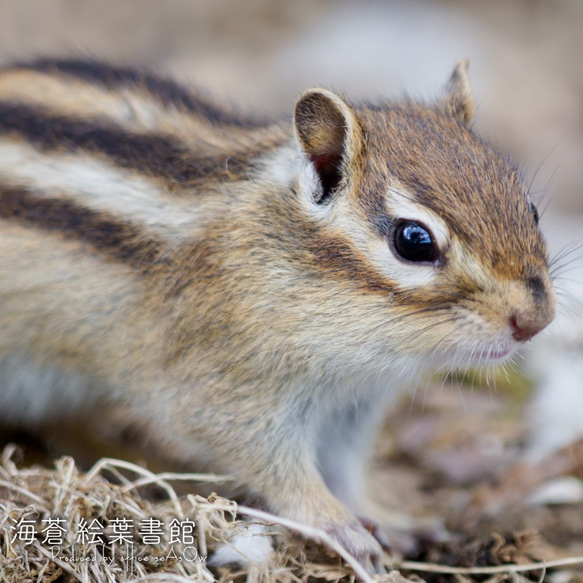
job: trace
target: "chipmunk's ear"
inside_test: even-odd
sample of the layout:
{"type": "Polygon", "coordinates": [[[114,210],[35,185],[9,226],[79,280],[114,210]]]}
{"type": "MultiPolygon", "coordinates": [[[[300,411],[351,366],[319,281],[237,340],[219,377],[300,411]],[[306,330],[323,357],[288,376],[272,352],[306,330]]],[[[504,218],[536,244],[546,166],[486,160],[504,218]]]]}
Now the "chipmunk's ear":
{"type": "Polygon", "coordinates": [[[295,105],[294,116],[295,131],[300,145],[319,176],[322,187],[317,199],[319,203],[327,201],[338,187],[342,180],[344,171],[349,161],[355,154],[359,142],[357,138],[359,124],[353,109],[341,98],[333,92],[322,89],[311,89],[300,96],[295,105]]]}
{"type": "Polygon", "coordinates": [[[446,96],[444,100],[444,104],[449,113],[464,123],[468,123],[472,118],[474,111],[474,102],[468,74],[468,68],[469,64],[468,60],[464,59],[458,62],[448,82],[446,89],[446,96]]]}

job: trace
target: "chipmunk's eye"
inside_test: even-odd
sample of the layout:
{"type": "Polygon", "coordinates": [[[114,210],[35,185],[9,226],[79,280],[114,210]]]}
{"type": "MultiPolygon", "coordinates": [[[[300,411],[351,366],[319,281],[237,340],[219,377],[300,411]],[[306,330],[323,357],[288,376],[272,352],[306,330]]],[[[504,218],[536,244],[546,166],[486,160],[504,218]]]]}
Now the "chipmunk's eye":
{"type": "Polygon", "coordinates": [[[531,212],[532,212],[534,219],[535,224],[538,225],[539,223],[539,215],[537,207],[531,202],[529,204],[531,212]]]}
{"type": "Polygon", "coordinates": [[[421,224],[411,221],[404,220],[397,223],[393,232],[393,247],[396,254],[406,261],[415,262],[434,262],[438,257],[439,253],[436,245],[429,230],[421,224]]]}

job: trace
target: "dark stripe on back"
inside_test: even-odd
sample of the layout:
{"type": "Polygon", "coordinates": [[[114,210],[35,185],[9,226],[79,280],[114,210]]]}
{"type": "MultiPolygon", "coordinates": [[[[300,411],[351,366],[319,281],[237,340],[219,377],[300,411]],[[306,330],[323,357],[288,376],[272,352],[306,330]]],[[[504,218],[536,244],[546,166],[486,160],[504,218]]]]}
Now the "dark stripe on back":
{"type": "Polygon", "coordinates": [[[163,243],[143,236],[137,228],[130,224],[124,223],[105,213],[98,213],[90,209],[78,206],[71,202],[52,198],[41,198],[24,189],[0,185],[0,217],[35,226],[48,231],[57,232],[66,238],[86,242],[111,259],[128,264],[143,271],[165,262],[163,243]]]}
{"type": "Polygon", "coordinates": [[[259,120],[220,108],[212,104],[211,100],[199,95],[195,95],[184,87],[171,80],[134,68],[115,66],[94,60],[68,59],[61,60],[47,59],[40,59],[29,63],[17,63],[14,68],[32,70],[50,74],[57,73],[73,76],[93,84],[110,89],[119,89],[125,87],[130,87],[142,88],[151,96],[165,106],[172,106],[200,115],[213,124],[252,128],[265,127],[271,122],[267,120],[259,120]]]}
{"type": "Polygon", "coordinates": [[[40,150],[73,152],[84,150],[91,153],[104,155],[118,166],[131,169],[163,180],[170,185],[191,186],[202,180],[238,181],[246,179],[253,165],[250,159],[256,152],[245,153],[245,156],[224,154],[219,156],[198,157],[171,136],[135,134],[104,122],[77,120],[53,115],[41,109],[16,103],[0,102],[0,133],[21,136],[40,150]]]}

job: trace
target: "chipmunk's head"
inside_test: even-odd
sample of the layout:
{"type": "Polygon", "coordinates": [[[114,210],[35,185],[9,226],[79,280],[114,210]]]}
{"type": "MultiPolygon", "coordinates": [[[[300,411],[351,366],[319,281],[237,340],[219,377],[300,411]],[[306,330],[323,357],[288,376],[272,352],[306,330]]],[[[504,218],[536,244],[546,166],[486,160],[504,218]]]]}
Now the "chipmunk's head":
{"type": "MultiPolygon", "coordinates": [[[[474,106],[467,75],[467,62],[461,61],[455,69],[443,98],[431,106],[408,101],[355,108],[337,94],[321,89],[309,90],[300,97],[295,108],[295,132],[303,154],[304,168],[298,187],[304,209],[319,228],[320,238],[308,237],[317,269],[336,291],[343,279],[343,293],[352,299],[340,309],[338,329],[340,343],[345,329],[362,330],[362,352],[380,359],[384,340],[387,353],[421,357],[441,366],[461,367],[499,362],[550,324],[555,312],[555,299],[548,271],[547,250],[538,225],[538,214],[514,165],[468,127],[474,106]]],[[[332,301],[332,294],[314,301],[332,301]]]]}

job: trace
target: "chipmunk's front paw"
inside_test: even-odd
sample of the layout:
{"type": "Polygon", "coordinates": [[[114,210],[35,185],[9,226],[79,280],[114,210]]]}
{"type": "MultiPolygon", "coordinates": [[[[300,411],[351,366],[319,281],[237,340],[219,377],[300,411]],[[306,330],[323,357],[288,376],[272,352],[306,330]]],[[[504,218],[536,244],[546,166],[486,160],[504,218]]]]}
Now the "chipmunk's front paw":
{"type": "Polygon", "coordinates": [[[324,530],[340,544],[347,551],[371,574],[384,572],[381,562],[382,550],[381,546],[375,537],[363,527],[361,523],[356,519],[347,523],[331,523],[324,526],[324,530]]]}
{"type": "Polygon", "coordinates": [[[378,541],[382,548],[389,552],[390,554],[396,552],[405,556],[418,553],[418,543],[414,535],[409,532],[401,531],[390,528],[383,528],[380,523],[367,517],[358,516],[358,519],[365,529],[378,541]]]}

